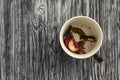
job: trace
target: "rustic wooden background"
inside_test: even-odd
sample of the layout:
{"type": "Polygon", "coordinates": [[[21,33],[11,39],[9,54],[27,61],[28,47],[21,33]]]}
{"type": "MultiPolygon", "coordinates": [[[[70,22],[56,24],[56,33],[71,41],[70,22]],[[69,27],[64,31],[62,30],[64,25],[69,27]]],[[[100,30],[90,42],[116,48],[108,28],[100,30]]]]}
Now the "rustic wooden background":
{"type": "Polygon", "coordinates": [[[0,0],[0,80],[120,80],[120,24],[120,0],[0,0]],[[100,50],[97,54],[101,56],[102,57],[104,61],[100,64],[96,62],[93,58],[93,57],[87,59],[81,60],[79,60],[72,58],[66,54],[65,53],[62,49],[59,42],[59,32],[61,27],[65,21],[72,17],[79,15],[89,16],[96,20],[100,24],[103,31],[104,37],[103,45],[102,46],[100,50]]]}

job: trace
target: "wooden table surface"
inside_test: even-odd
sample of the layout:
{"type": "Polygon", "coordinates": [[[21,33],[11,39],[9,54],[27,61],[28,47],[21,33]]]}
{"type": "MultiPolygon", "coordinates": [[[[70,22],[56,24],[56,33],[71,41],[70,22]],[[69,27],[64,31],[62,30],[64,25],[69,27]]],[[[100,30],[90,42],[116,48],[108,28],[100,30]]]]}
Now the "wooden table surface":
{"type": "Polygon", "coordinates": [[[120,80],[120,0],[0,0],[0,80],[120,80]],[[103,31],[104,37],[103,44],[101,48],[98,52],[97,54],[103,58],[103,62],[99,64],[95,61],[93,57],[87,59],[81,60],[75,59],[67,55],[62,49],[59,42],[59,32],[64,22],[70,18],[76,16],[80,16],[78,15],[88,16],[96,20],[100,25],[103,31]]]}

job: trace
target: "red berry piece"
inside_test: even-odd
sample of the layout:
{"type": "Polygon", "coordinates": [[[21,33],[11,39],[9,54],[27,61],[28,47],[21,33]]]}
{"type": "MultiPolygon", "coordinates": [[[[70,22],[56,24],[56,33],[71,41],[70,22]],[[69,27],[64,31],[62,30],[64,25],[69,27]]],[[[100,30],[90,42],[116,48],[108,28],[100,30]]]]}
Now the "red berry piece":
{"type": "Polygon", "coordinates": [[[64,41],[66,47],[68,47],[68,44],[71,39],[72,38],[65,38],[64,41]]]}
{"type": "Polygon", "coordinates": [[[79,48],[79,53],[81,54],[85,54],[86,53],[84,49],[80,47],[79,48]]]}

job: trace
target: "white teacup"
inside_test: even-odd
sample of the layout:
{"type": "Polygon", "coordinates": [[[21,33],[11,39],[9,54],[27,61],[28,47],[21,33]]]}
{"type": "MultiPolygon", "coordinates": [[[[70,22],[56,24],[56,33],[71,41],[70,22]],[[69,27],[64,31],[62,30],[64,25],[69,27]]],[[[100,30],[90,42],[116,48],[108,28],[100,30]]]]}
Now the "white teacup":
{"type": "Polygon", "coordinates": [[[92,18],[85,16],[77,16],[72,18],[71,18],[65,22],[60,31],[60,42],[61,46],[66,53],[72,57],[80,59],[82,59],[90,57],[97,53],[97,52],[100,48],[102,44],[103,38],[103,34],[99,24],[94,20],[92,18]],[[63,36],[66,30],[70,25],[77,27],[80,27],[81,25],[88,26],[86,27],[83,28],[81,27],[83,31],[87,34],[89,35],[90,34],[95,36],[97,40],[94,46],[92,46],[94,47],[90,49],[89,47],[89,50],[84,54],[77,54],[73,52],[72,52],[66,47],[64,43],[63,36]],[[88,27],[91,29],[91,31],[88,30],[88,27]]]}

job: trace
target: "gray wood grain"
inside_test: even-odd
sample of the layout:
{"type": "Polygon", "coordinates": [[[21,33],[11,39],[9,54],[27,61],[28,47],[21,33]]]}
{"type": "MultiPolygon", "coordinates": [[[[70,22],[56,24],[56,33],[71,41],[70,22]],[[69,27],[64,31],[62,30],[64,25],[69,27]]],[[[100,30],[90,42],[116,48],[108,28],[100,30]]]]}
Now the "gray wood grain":
{"type": "Polygon", "coordinates": [[[120,80],[120,24],[120,0],[0,0],[0,80],[120,80]],[[65,53],[62,49],[59,42],[59,32],[61,28],[61,27],[65,21],[74,16],[77,16],[80,15],[88,16],[96,20],[100,24],[103,31],[104,37],[103,45],[97,54],[101,56],[102,57],[104,61],[100,64],[96,62],[93,58],[93,57],[87,59],[81,60],[76,59],[72,58],[66,54],[65,53]]]}

